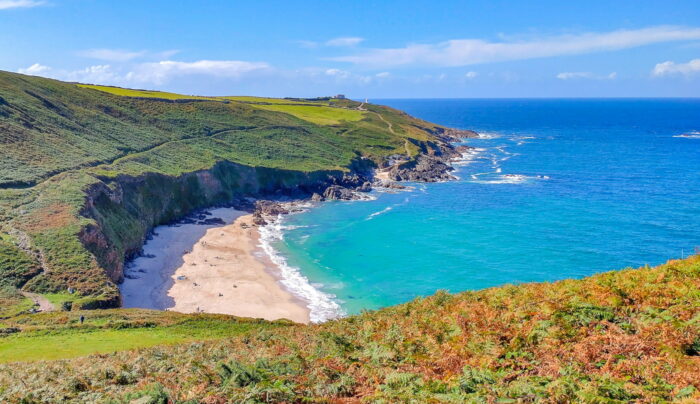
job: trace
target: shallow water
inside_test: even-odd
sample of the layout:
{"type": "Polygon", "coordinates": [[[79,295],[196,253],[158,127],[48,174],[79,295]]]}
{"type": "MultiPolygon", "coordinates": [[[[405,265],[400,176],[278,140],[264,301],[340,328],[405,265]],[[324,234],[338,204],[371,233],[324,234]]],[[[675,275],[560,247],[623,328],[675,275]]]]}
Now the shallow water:
{"type": "Polygon", "coordinates": [[[396,304],[443,289],[455,292],[512,283],[583,277],[601,271],[659,263],[691,253],[700,242],[700,138],[700,100],[620,100],[386,100],[376,101],[443,125],[477,130],[485,136],[465,142],[480,149],[457,167],[458,181],[434,184],[414,184],[411,191],[392,193],[374,191],[374,201],[324,203],[311,210],[284,218],[284,239],[272,243],[291,267],[298,267],[316,288],[333,297],[346,314],[396,304]]]}

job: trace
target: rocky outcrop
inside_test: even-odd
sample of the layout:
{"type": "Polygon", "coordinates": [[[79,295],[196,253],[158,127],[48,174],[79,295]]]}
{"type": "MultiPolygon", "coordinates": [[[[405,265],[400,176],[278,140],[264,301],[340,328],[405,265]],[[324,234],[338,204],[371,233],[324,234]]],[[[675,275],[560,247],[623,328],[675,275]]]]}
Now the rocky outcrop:
{"type": "Polygon", "coordinates": [[[415,160],[408,163],[392,167],[387,173],[387,177],[394,181],[434,182],[450,180],[455,178],[450,173],[453,169],[443,158],[434,156],[421,155],[415,160]]]}
{"type": "Polygon", "coordinates": [[[337,185],[332,185],[327,188],[324,192],[322,196],[323,196],[324,200],[351,200],[356,199],[353,190],[337,185]]]}
{"type": "Polygon", "coordinates": [[[479,134],[476,132],[471,130],[459,129],[447,128],[440,131],[435,132],[434,135],[443,141],[448,142],[456,142],[468,138],[478,138],[479,134]]]}

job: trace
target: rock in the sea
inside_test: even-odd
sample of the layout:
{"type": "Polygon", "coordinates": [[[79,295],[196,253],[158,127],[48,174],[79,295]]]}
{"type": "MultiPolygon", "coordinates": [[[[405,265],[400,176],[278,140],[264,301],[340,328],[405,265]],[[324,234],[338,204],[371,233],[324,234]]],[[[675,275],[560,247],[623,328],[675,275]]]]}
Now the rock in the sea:
{"type": "Polygon", "coordinates": [[[442,135],[447,138],[454,140],[458,140],[466,138],[476,138],[480,136],[477,132],[470,130],[466,130],[454,129],[450,128],[445,130],[445,131],[442,135]]]}
{"type": "Polygon", "coordinates": [[[255,202],[255,210],[253,214],[253,223],[260,226],[268,224],[266,218],[275,217],[281,214],[286,214],[290,212],[284,207],[281,203],[272,201],[263,200],[259,200],[255,202]]]}
{"type": "Polygon", "coordinates": [[[280,203],[272,201],[262,200],[258,200],[255,204],[255,212],[270,216],[276,216],[282,214],[286,214],[290,212],[280,203]]]}
{"type": "Polygon", "coordinates": [[[358,191],[361,192],[370,192],[372,188],[371,183],[367,181],[365,181],[362,185],[355,189],[358,191]]]}
{"type": "Polygon", "coordinates": [[[404,189],[407,187],[405,186],[393,181],[377,179],[376,181],[375,179],[375,186],[378,187],[392,189],[404,189]]]}
{"type": "Polygon", "coordinates": [[[433,182],[449,180],[455,178],[448,173],[454,169],[444,161],[447,156],[441,157],[423,155],[418,157],[416,161],[394,167],[387,173],[390,179],[396,181],[410,181],[433,182]]]}
{"type": "Polygon", "coordinates": [[[354,194],[352,190],[336,185],[331,185],[324,191],[323,196],[326,200],[350,200],[357,199],[354,194]]]}
{"type": "Polygon", "coordinates": [[[317,193],[313,193],[312,198],[311,196],[311,201],[316,202],[320,202],[324,200],[323,196],[317,193]]]}

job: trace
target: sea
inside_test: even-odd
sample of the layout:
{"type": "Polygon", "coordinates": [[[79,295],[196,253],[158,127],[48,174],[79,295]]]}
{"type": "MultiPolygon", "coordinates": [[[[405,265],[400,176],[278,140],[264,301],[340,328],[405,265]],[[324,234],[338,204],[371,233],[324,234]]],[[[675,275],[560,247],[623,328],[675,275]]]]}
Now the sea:
{"type": "Polygon", "coordinates": [[[373,190],[366,201],[328,202],[308,205],[303,213],[289,215],[263,230],[263,243],[286,274],[286,286],[309,300],[314,322],[405,302],[443,290],[455,293],[504,285],[578,278],[604,271],[658,264],[695,253],[700,245],[700,99],[386,99],[369,101],[404,110],[411,115],[449,127],[476,130],[481,137],[463,141],[474,149],[455,165],[455,181],[436,183],[407,183],[408,190],[373,190]]]}

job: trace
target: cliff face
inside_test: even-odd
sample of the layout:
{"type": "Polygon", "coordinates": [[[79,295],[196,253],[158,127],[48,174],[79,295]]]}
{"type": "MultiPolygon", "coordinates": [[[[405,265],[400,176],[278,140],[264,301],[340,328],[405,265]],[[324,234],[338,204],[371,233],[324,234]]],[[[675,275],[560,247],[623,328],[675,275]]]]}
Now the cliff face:
{"type": "Polygon", "coordinates": [[[79,235],[81,241],[94,256],[112,281],[117,283],[122,281],[124,260],[140,250],[149,231],[155,226],[176,220],[195,210],[219,204],[242,204],[244,198],[256,198],[285,196],[303,198],[320,191],[329,185],[343,181],[344,173],[340,171],[320,171],[308,173],[298,171],[251,167],[222,161],[210,170],[194,172],[175,177],[153,174],[136,177],[122,176],[108,182],[101,182],[92,187],[87,194],[83,215],[94,219],[94,223],[84,227],[79,235]]]}

